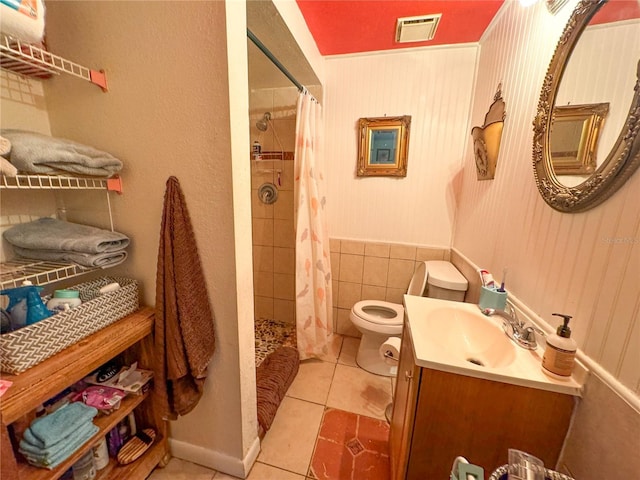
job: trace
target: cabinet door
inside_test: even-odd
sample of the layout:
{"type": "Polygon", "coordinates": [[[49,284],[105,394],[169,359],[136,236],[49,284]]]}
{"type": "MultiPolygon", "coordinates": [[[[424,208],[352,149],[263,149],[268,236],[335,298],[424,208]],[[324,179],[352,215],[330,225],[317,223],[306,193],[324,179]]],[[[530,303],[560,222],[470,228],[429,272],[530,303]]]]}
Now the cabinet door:
{"type": "Polygon", "coordinates": [[[405,321],[402,339],[395,393],[393,401],[393,411],[390,428],[391,480],[400,480],[405,478],[414,420],[419,380],[420,369],[416,366],[409,328],[405,321]]]}

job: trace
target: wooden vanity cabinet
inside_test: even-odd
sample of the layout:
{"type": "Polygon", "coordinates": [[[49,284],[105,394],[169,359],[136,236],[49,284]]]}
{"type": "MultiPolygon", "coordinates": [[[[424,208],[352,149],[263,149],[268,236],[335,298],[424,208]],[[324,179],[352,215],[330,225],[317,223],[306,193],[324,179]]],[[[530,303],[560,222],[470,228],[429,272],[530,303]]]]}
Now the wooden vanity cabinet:
{"type": "Polygon", "coordinates": [[[140,367],[150,369],[153,359],[153,308],[144,307],[110,325],[18,375],[2,374],[2,378],[14,383],[0,399],[0,479],[5,480],[56,480],[94,444],[131,412],[134,411],[139,430],[150,426],[156,430],[157,435],[153,444],[139,459],[128,465],[119,465],[115,459],[111,458],[108,466],[97,472],[96,480],[144,480],[158,464],[164,464],[169,458],[167,422],[161,418],[151,391],[141,395],[128,396],[122,400],[120,408],[107,416],[97,416],[93,421],[101,430],[59,466],[52,470],[34,467],[28,464],[17,451],[19,436],[15,434],[17,424],[28,425],[24,420],[41,404],[119,354],[128,362],[137,360],[140,367]]]}
{"type": "Polygon", "coordinates": [[[508,461],[508,448],[514,448],[527,452],[541,459],[547,468],[555,467],[568,429],[575,401],[574,396],[508,384],[421,367],[417,366],[409,327],[405,321],[403,333],[390,431],[391,480],[435,480],[448,479],[454,459],[463,455],[469,462],[483,467],[486,476],[508,461]]]}

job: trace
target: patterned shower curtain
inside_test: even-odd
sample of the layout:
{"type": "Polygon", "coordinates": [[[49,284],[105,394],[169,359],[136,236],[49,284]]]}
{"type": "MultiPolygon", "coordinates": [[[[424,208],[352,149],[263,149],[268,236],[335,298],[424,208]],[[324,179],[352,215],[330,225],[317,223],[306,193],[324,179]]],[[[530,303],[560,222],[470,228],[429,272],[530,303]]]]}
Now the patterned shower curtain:
{"type": "Polygon", "coordinates": [[[321,105],[305,90],[299,95],[297,107],[294,176],[295,180],[296,264],[296,300],[297,344],[301,359],[322,358],[328,355],[333,336],[332,303],[332,282],[330,260],[330,250],[325,209],[324,179],[322,171],[322,144],[323,140],[321,105]]]}

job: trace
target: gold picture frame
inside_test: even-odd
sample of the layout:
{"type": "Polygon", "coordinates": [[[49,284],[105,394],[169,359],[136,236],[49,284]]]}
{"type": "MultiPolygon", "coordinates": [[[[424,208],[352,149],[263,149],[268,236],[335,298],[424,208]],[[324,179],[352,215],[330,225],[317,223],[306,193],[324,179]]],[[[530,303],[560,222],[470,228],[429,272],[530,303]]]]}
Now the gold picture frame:
{"type": "Polygon", "coordinates": [[[556,175],[591,175],[597,167],[596,149],[605,118],[609,110],[609,103],[598,103],[596,104],[558,106],[553,108],[553,118],[550,134],[550,151],[553,170],[556,175]]]}
{"type": "Polygon", "coordinates": [[[359,142],[357,172],[357,176],[392,176],[405,177],[407,173],[407,166],[408,148],[411,116],[359,118],[359,142]]]}

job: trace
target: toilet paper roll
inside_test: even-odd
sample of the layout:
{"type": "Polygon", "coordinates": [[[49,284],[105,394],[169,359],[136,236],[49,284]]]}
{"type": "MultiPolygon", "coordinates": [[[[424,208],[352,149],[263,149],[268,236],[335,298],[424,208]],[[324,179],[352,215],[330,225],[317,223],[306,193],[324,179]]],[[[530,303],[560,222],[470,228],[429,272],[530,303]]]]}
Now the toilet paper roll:
{"type": "Polygon", "coordinates": [[[401,341],[400,337],[390,337],[384,342],[383,342],[379,349],[379,354],[384,360],[387,365],[397,366],[398,364],[401,341]]]}

